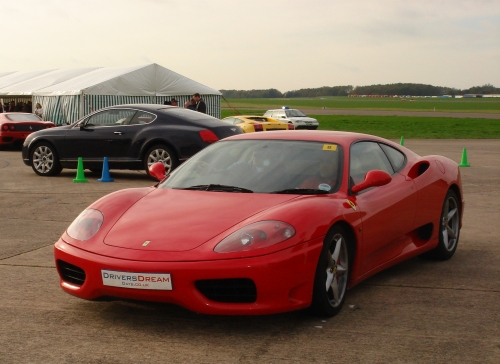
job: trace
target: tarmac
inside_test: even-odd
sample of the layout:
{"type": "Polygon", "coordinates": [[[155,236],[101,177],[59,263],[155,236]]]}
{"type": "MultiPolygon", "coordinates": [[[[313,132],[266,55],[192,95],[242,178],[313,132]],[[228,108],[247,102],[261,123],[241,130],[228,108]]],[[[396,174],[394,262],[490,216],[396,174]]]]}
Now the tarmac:
{"type": "Polygon", "coordinates": [[[111,302],[85,301],[64,293],[60,288],[53,257],[53,244],[78,214],[96,199],[119,189],[154,185],[142,171],[110,171],[115,182],[103,183],[97,181],[101,176],[84,173],[89,183],[73,183],[77,170],[65,170],[57,177],[40,177],[22,163],[20,150],[0,150],[0,363],[178,363],[500,363],[500,163],[500,140],[421,140],[405,139],[405,146],[421,155],[444,155],[460,163],[463,148],[467,149],[469,168],[461,168],[466,205],[458,250],[450,261],[438,262],[415,258],[375,275],[349,291],[342,311],[338,316],[328,319],[317,318],[302,311],[258,317],[209,316],[194,313],[173,305],[115,301],[111,302]]]}

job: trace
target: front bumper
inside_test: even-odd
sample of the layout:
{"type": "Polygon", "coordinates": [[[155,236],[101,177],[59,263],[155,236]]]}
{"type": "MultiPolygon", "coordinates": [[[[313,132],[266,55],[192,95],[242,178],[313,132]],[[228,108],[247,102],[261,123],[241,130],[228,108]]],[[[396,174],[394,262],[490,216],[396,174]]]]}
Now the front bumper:
{"type": "Polygon", "coordinates": [[[60,272],[60,285],[65,292],[84,299],[96,299],[100,297],[108,297],[170,303],[178,305],[195,312],[206,314],[237,315],[253,315],[270,314],[295,310],[308,307],[311,303],[314,278],[318,259],[324,239],[318,238],[275,253],[257,257],[209,261],[177,262],[153,262],[126,260],[107,257],[91,253],[72,246],[60,239],[55,245],[54,254],[59,267],[61,261],[81,268],[85,273],[85,279],[81,286],[67,281],[60,272]],[[226,280],[242,279],[253,281],[257,290],[254,302],[245,303],[218,302],[210,299],[197,288],[197,282],[211,280],[226,280]],[[147,273],[169,273],[171,277],[172,290],[147,290],[107,286],[103,285],[101,269],[124,272],[147,273]]]}

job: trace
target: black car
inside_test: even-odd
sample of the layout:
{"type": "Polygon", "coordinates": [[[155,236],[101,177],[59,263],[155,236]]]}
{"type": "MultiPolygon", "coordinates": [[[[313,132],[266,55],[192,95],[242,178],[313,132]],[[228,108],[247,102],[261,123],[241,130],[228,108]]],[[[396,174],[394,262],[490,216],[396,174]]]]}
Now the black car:
{"type": "Polygon", "coordinates": [[[104,157],[108,158],[109,169],[145,170],[148,174],[148,167],[153,163],[160,161],[165,165],[167,173],[176,168],[179,164],[210,144],[226,137],[242,133],[241,129],[206,114],[177,107],[151,104],[134,104],[132,105],[120,105],[102,109],[86,116],[71,125],[48,129],[32,133],[25,140],[22,150],[23,163],[32,167],[36,174],[43,176],[53,176],[59,174],[63,168],[77,168],[78,158],[82,157],[84,168],[97,172],[102,170],[104,157]]]}

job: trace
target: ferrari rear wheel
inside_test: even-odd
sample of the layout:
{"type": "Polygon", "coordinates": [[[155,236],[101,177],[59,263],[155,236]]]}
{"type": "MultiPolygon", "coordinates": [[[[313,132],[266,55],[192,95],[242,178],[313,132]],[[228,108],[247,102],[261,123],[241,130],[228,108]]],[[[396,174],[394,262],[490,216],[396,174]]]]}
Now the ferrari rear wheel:
{"type": "Polygon", "coordinates": [[[32,168],[37,175],[44,176],[52,176],[56,175],[60,173],[62,169],[55,148],[49,143],[45,142],[41,142],[34,147],[31,153],[30,158],[32,168]]]}
{"type": "Polygon", "coordinates": [[[168,147],[164,145],[155,145],[149,149],[145,156],[144,161],[144,167],[149,176],[149,168],[153,163],[160,162],[165,166],[166,175],[174,170],[178,166],[178,161],[175,155],[172,150],[168,147]]]}
{"type": "Polygon", "coordinates": [[[448,260],[453,256],[457,248],[460,230],[460,220],[461,212],[459,202],[457,195],[453,190],[449,190],[446,195],[443,205],[440,220],[439,242],[436,248],[424,254],[424,257],[440,260],[448,260]]]}
{"type": "Polygon", "coordinates": [[[343,228],[337,226],[332,228],[325,238],[324,245],[318,261],[315,278],[312,303],[311,308],[315,314],[322,316],[327,316],[331,317],[339,313],[344,303],[350,274],[353,255],[352,247],[348,240],[348,236],[343,228]]]}

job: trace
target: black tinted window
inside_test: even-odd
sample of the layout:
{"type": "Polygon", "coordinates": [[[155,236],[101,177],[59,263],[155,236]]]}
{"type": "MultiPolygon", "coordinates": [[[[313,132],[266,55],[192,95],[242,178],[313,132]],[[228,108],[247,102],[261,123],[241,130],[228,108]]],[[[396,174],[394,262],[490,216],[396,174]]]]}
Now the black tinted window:
{"type": "Polygon", "coordinates": [[[156,115],[143,111],[138,111],[136,115],[134,117],[130,122],[129,124],[131,125],[142,124],[147,124],[155,120],[156,116],[156,115]]]}
{"type": "Polygon", "coordinates": [[[122,109],[112,109],[96,113],[89,118],[87,124],[89,126],[103,126],[124,125],[129,124],[132,119],[137,111],[138,110],[122,109]]]}
{"type": "Polygon", "coordinates": [[[405,155],[401,152],[394,148],[384,144],[380,144],[380,146],[386,154],[390,160],[393,166],[395,171],[399,171],[404,165],[405,161],[405,155]]]}
{"type": "Polygon", "coordinates": [[[363,181],[364,181],[366,173],[372,170],[380,170],[388,172],[388,173],[393,175],[394,171],[387,157],[377,142],[359,142],[351,145],[350,166],[350,175],[355,185],[363,181]]]}

